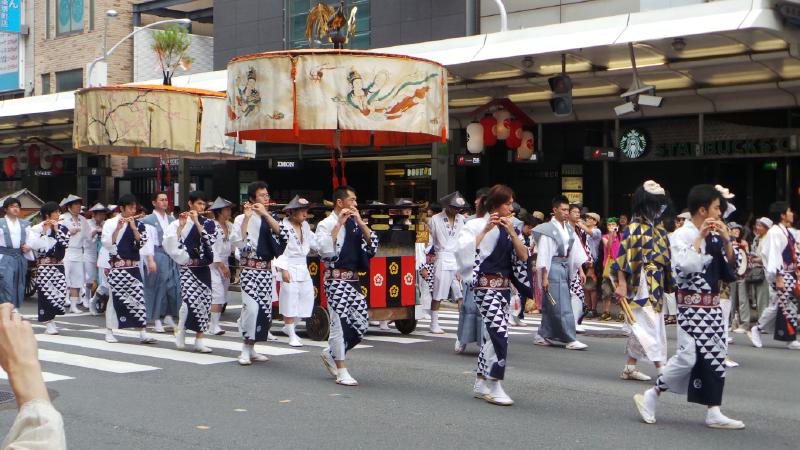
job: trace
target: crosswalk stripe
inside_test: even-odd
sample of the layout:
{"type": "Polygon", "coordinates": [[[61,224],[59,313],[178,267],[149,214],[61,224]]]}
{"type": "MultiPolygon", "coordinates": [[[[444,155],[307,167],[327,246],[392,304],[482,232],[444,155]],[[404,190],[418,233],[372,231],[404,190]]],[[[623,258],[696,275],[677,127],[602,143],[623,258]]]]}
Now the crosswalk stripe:
{"type": "Polygon", "coordinates": [[[122,353],[131,355],[164,359],[181,362],[185,362],[202,365],[206,365],[231,362],[236,359],[221,356],[188,352],[148,346],[140,344],[110,343],[101,340],[69,336],[37,334],[36,337],[38,341],[79,347],[104,351],[122,353]]]}
{"type": "MultiPolygon", "coordinates": [[[[279,356],[293,354],[305,353],[305,350],[299,350],[291,348],[284,348],[266,345],[258,344],[255,347],[257,352],[271,356],[279,356]]],[[[238,351],[241,350],[242,344],[239,342],[215,339],[204,337],[203,342],[207,347],[238,351]]],[[[161,342],[166,342],[174,344],[175,339],[172,335],[154,334],[149,334],[149,336],[161,342]]],[[[138,337],[138,332],[127,330],[116,330],[115,334],[128,337],[138,337]]],[[[105,334],[105,330],[100,329],[84,331],[97,334],[105,334]]]]}
{"type": "MultiPolygon", "coordinates": [[[[73,377],[47,372],[42,372],[42,377],[43,375],[44,382],[49,382],[67,380],[71,380],[75,378],[73,377]]],[[[0,369],[0,379],[8,380],[8,376],[6,372],[2,369],[0,369]]]]}
{"type": "Polygon", "coordinates": [[[159,370],[158,367],[127,362],[94,357],[45,349],[39,349],[39,360],[42,361],[68,365],[108,372],[118,373],[119,374],[159,370]]]}
{"type": "Polygon", "coordinates": [[[418,343],[431,342],[429,340],[421,339],[406,337],[402,337],[366,335],[363,339],[369,341],[386,342],[402,344],[411,344],[418,343]]]}
{"type": "MultiPolygon", "coordinates": [[[[302,339],[304,346],[309,346],[323,348],[329,347],[327,341],[316,341],[309,339],[302,339]]],[[[276,327],[270,328],[277,340],[272,342],[278,342],[288,344],[288,337],[284,337],[283,335],[276,335],[275,333],[279,329],[276,327]]],[[[238,325],[234,322],[222,321],[224,322],[220,322],[220,326],[229,328],[238,329],[238,325]]],[[[228,331],[225,336],[241,337],[241,334],[237,331],[228,331]]],[[[360,349],[371,348],[374,346],[363,344],[359,344],[353,349],[360,349]]]]}

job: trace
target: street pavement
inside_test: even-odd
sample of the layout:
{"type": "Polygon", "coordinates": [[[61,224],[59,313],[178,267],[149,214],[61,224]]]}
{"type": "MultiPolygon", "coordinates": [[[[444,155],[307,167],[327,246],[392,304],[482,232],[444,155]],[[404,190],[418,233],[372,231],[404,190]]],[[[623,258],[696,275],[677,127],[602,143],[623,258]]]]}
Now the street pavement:
{"type": "MultiPolygon", "coordinates": [[[[232,293],[232,304],[223,317],[226,336],[205,339],[215,353],[204,355],[175,350],[172,335],[154,335],[160,340],[156,346],[139,345],[133,333],[119,333],[121,344],[106,344],[103,339],[103,319],[86,314],[61,317],[59,336],[38,334],[42,367],[56,407],[63,416],[70,449],[106,449],[353,448],[584,448],[635,449],[644,448],[797,449],[800,430],[800,352],[786,350],[765,335],[765,349],[753,349],[745,335],[737,335],[730,355],[742,365],[727,372],[723,411],[747,424],[745,431],[710,430],[703,425],[705,409],[673,394],[663,394],[655,426],[641,423],[631,396],[651,386],[650,382],[621,381],[618,376],[626,358],[620,323],[588,322],[589,334],[580,338],[590,346],[585,352],[531,345],[539,317],[527,317],[528,326],[512,328],[505,387],[516,403],[502,408],[471,397],[478,348],[472,343],[464,355],[453,354],[456,311],[442,311],[445,336],[429,334],[426,320],[410,336],[371,327],[363,343],[349,354],[348,366],[360,387],[337,386],[320,364],[319,352],[325,344],[304,339],[304,348],[289,348],[277,322],[272,326],[280,341],[257,346],[271,361],[241,368],[236,361],[240,346],[235,324],[239,311],[238,293],[232,293]]],[[[0,409],[0,431],[9,429],[17,410],[7,406],[0,409]]],[[[675,326],[669,326],[670,351],[674,351],[675,326]]],[[[34,314],[35,304],[28,300],[22,314],[34,314]]],[[[640,366],[654,377],[653,366],[640,366]]]]}

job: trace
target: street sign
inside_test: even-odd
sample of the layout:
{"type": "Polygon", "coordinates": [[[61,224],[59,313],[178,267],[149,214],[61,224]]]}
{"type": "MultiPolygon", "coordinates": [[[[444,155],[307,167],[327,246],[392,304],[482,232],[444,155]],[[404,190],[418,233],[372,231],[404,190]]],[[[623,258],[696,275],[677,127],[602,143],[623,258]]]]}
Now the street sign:
{"type": "Polygon", "coordinates": [[[481,156],[471,155],[456,155],[455,162],[457,166],[479,166],[481,163],[481,156]]]}
{"type": "Polygon", "coordinates": [[[613,160],[617,159],[618,150],[612,147],[606,147],[584,146],[584,160],[589,161],[593,161],[613,160]]]}

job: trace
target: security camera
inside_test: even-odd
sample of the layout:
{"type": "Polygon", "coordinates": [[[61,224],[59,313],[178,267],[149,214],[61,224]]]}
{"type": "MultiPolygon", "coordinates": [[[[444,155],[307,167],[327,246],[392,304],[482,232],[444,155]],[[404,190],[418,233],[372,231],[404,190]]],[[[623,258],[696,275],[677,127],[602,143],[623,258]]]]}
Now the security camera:
{"type": "Polygon", "coordinates": [[[614,109],[616,116],[620,116],[638,111],[638,105],[635,103],[630,101],[615,107],[614,109]]]}
{"type": "Polygon", "coordinates": [[[655,96],[656,95],[639,94],[637,102],[640,105],[645,106],[660,107],[663,101],[663,97],[655,96]]]}
{"type": "Polygon", "coordinates": [[[627,99],[631,97],[635,97],[641,94],[649,93],[650,94],[655,94],[655,86],[649,85],[641,85],[637,86],[639,83],[635,83],[629,90],[625,92],[620,95],[621,98],[627,99]]]}

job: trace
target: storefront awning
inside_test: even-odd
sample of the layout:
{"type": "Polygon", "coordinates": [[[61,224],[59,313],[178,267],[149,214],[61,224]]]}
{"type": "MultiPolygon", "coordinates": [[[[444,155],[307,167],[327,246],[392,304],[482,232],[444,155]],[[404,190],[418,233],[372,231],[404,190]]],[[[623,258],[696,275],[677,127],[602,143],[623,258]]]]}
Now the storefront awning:
{"type": "Polygon", "coordinates": [[[731,0],[678,7],[432,42],[392,47],[378,50],[431,59],[446,65],[452,76],[450,87],[451,114],[457,117],[494,98],[507,97],[530,110],[533,118],[539,122],[604,119],[615,118],[613,107],[623,102],[618,96],[632,84],[632,69],[628,45],[632,43],[642,82],[656,86],[658,95],[668,98],[661,108],[645,108],[640,112],[625,117],[656,116],[705,112],[796,106],[800,90],[794,80],[800,80],[800,53],[796,48],[800,35],[796,29],[786,25],[774,7],[775,2],[766,0],[731,0]],[[547,79],[562,72],[562,54],[565,58],[566,71],[573,80],[574,116],[560,119],[553,116],[548,103],[551,96],[547,79]]]}

